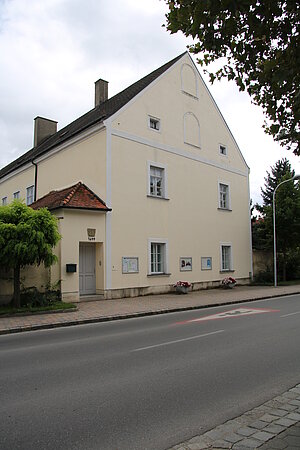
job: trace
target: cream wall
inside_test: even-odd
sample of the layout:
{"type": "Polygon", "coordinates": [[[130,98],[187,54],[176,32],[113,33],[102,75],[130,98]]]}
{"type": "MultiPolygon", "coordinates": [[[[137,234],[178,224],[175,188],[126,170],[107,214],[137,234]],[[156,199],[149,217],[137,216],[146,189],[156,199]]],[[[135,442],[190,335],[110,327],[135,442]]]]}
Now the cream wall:
{"type": "Polygon", "coordinates": [[[60,232],[63,237],[60,243],[60,264],[61,290],[63,299],[73,301],[79,301],[79,242],[93,242],[96,246],[96,289],[98,294],[102,294],[104,289],[105,263],[104,265],[105,251],[105,213],[96,211],[59,209],[56,214],[60,219],[60,232]],[[66,273],[66,265],[70,263],[78,264],[76,273],[66,273]],[[87,233],[87,228],[92,228],[96,229],[95,241],[89,241],[87,233]]]}
{"type": "Polygon", "coordinates": [[[26,200],[26,188],[34,185],[35,174],[33,165],[29,165],[23,170],[12,176],[11,173],[7,176],[0,180],[0,204],[2,204],[2,198],[6,196],[9,204],[13,199],[13,194],[18,191],[20,191],[20,199],[26,200]]]}
{"type": "Polygon", "coordinates": [[[220,273],[220,243],[231,243],[233,252],[234,276],[238,278],[248,278],[251,271],[250,252],[248,191],[247,177],[223,171],[183,157],[174,155],[135,143],[114,137],[113,141],[112,162],[113,171],[112,178],[112,284],[113,288],[135,287],[173,284],[180,279],[195,282],[219,280],[227,276],[220,273]],[[168,240],[170,277],[148,276],[148,238],[160,238],[168,240]],[[147,197],[147,161],[157,162],[166,166],[168,182],[168,200],[147,197]],[[230,187],[232,211],[218,209],[218,186],[219,180],[228,183],[230,187]],[[139,256],[139,274],[122,274],[122,256],[139,256]],[[183,272],[179,270],[179,257],[193,257],[193,272],[183,272]],[[213,271],[201,271],[201,257],[211,256],[213,261],[213,271]]]}
{"type": "Polygon", "coordinates": [[[81,181],[105,201],[106,193],[106,137],[105,128],[92,135],[73,144],[45,159],[38,161],[38,179],[37,194],[39,198],[48,193],[53,189],[58,190],[64,188],[81,181]]]}
{"type": "MultiPolygon", "coordinates": [[[[103,129],[75,143],[68,145],[60,151],[49,156],[36,159],[35,161],[38,165],[37,199],[47,194],[52,190],[58,190],[72,185],[80,181],[84,182],[86,185],[105,201],[106,193],[106,133],[104,127],[103,129]]],[[[32,164],[29,167],[19,173],[4,177],[0,182],[0,202],[3,196],[8,196],[8,202],[13,201],[13,192],[20,191],[20,199],[26,199],[26,188],[33,185],[35,181],[35,170],[32,164]]]]}
{"type": "Polygon", "coordinates": [[[196,74],[196,88],[191,74],[194,69],[189,57],[186,56],[112,119],[112,142],[111,146],[112,170],[111,182],[112,192],[112,289],[161,285],[171,285],[180,279],[195,282],[222,280],[227,274],[220,273],[221,263],[220,244],[232,244],[234,276],[238,278],[248,278],[251,271],[249,212],[248,168],[232,136],[200,77],[196,74]],[[168,243],[169,276],[148,276],[148,242],[151,237],[165,239],[168,243]],[[167,167],[168,200],[147,197],[148,168],[149,161],[167,167]],[[231,211],[219,210],[219,181],[230,186],[231,211]],[[139,274],[122,274],[122,256],[139,256],[139,274]],[[193,272],[179,272],[179,257],[193,257],[193,272]],[[148,116],[161,119],[160,131],[149,129],[148,116]],[[212,257],[212,270],[201,271],[201,257],[212,257]],[[219,144],[227,146],[227,156],[220,155],[219,144]],[[185,128],[183,119],[188,116],[193,119],[185,128]],[[199,123],[200,140],[197,133],[195,123],[199,123]],[[183,80],[185,71],[188,76],[183,80]]]}
{"type": "MultiPolygon", "coordinates": [[[[112,123],[113,134],[126,133],[134,137],[140,137],[158,145],[166,145],[185,154],[197,157],[219,165],[246,173],[247,169],[245,162],[239,151],[237,146],[222,117],[199,74],[195,69],[188,55],[186,55],[139,96],[130,103],[118,114],[112,123]],[[200,123],[200,149],[184,142],[184,117],[188,113],[193,113],[200,123]],[[190,67],[189,73],[194,70],[198,88],[198,99],[182,91],[181,70],[187,63],[190,67]],[[161,130],[157,132],[148,127],[148,115],[161,119],[161,130]],[[219,144],[227,145],[228,151],[227,158],[219,154],[219,144]]],[[[192,81],[188,78],[184,87],[187,89],[187,83],[191,84],[190,91],[194,92],[192,81]]]]}

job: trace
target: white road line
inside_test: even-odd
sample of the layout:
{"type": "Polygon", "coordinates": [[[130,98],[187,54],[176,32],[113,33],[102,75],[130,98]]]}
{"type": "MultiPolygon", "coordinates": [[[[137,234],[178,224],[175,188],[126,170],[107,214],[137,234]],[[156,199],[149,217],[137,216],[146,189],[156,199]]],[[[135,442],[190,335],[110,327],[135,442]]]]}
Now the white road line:
{"type": "Polygon", "coordinates": [[[200,335],[198,335],[187,338],[171,341],[153,345],[135,349],[130,352],[135,352],[150,349],[155,348],[157,347],[169,345],[181,342],[187,341],[204,337],[220,333],[224,332],[226,330],[219,330],[217,331],[200,335]]]}
{"type": "Polygon", "coordinates": [[[291,313],[284,315],[279,316],[281,317],[286,317],[298,314],[300,314],[300,311],[296,311],[298,312],[291,313]]]}

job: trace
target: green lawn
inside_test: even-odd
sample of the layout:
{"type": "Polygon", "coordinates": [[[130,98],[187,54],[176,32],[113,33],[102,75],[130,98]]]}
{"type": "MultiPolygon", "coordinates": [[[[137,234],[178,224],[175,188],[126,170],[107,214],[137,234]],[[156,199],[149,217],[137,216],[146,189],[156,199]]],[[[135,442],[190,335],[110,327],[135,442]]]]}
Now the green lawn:
{"type": "Polygon", "coordinates": [[[0,316],[2,315],[22,313],[30,313],[46,311],[67,310],[76,308],[76,305],[69,303],[60,302],[59,301],[49,305],[36,307],[32,307],[28,306],[19,308],[14,308],[8,305],[0,305],[0,316]]]}

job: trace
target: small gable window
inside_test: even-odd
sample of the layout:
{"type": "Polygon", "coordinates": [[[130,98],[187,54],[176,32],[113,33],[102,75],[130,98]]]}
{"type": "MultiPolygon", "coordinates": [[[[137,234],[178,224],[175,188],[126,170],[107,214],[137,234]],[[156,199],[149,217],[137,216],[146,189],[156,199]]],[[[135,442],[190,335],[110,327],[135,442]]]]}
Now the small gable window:
{"type": "Polygon", "coordinates": [[[227,147],[225,145],[221,144],[219,144],[219,153],[224,156],[227,156],[227,147]]]}
{"type": "Polygon", "coordinates": [[[8,205],[7,204],[7,197],[3,197],[2,200],[2,206],[8,205]]]}
{"type": "Polygon", "coordinates": [[[156,131],[160,131],[161,126],[160,123],[160,119],[153,117],[149,116],[149,119],[148,124],[149,128],[156,131]]]}

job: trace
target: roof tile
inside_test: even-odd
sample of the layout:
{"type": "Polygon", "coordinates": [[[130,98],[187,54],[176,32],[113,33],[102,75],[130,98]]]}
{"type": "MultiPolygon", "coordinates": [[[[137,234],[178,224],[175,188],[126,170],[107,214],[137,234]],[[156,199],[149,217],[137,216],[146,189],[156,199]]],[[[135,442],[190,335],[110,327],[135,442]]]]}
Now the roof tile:
{"type": "Polygon", "coordinates": [[[36,201],[30,205],[34,209],[38,209],[45,207],[51,210],[62,208],[89,209],[88,210],[112,211],[107,207],[104,201],[99,197],[82,182],[78,182],[78,183],[74,185],[64,189],[50,192],[36,201]]]}

